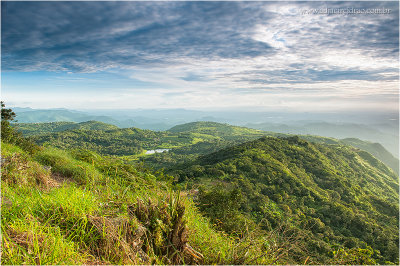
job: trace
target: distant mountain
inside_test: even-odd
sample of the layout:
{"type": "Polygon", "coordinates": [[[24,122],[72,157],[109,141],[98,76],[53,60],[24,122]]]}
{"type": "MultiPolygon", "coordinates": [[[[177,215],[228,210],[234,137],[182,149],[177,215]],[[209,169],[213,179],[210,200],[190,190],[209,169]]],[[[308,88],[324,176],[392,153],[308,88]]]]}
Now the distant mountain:
{"type": "Polygon", "coordinates": [[[27,123],[50,122],[59,122],[63,121],[70,122],[81,122],[93,120],[99,121],[107,123],[113,123],[111,124],[117,123],[117,120],[111,118],[106,116],[95,116],[80,112],[76,111],[64,110],[53,110],[36,110],[21,112],[17,112],[17,118],[18,122],[23,123],[27,123]]]}
{"type": "Polygon", "coordinates": [[[364,248],[370,246],[375,250],[371,253],[380,263],[389,264],[385,261],[398,262],[399,187],[398,178],[389,168],[366,152],[349,146],[317,144],[306,141],[298,137],[281,138],[265,137],[257,140],[226,148],[211,154],[205,155],[189,163],[173,166],[169,171],[181,185],[200,187],[198,196],[199,208],[215,223],[223,230],[234,231],[246,225],[244,221],[249,217],[264,229],[274,228],[283,221],[289,221],[292,225],[290,233],[297,236],[302,235],[306,244],[303,248],[321,260],[317,264],[329,259],[330,255],[341,246],[364,248]]]}
{"type": "Polygon", "coordinates": [[[395,157],[380,144],[362,140],[355,138],[338,139],[326,137],[317,136],[309,135],[298,135],[303,139],[316,143],[331,144],[335,144],[352,146],[354,147],[368,152],[375,157],[380,160],[388,166],[399,176],[399,160],[395,157]]]}
{"type": "Polygon", "coordinates": [[[16,113],[25,112],[32,111],[36,110],[29,107],[12,107],[12,110],[16,113]]]}
{"type": "Polygon", "coordinates": [[[399,175],[399,160],[396,158],[384,148],[381,144],[364,141],[354,138],[349,138],[345,139],[342,139],[341,142],[351,146],[356,147],[362,150],[366,151],[370,153],[383,162],[388,166],[391,168],[399,175]]]}
{"type": "Polygon", "coordinates": [[[304,121],[291,124],[262,123],[258,124],[246,124],[247,127],[275,132],[303,135],[309,134],[330,137],[339,139],[348,138],[356,138],[373,142],[377,142],[381,144],[394,155],[397,157],[399,156],[399,138],[398,125],[397,123],[385,124],[367,125],[351,123],[338,123],[316,122],[311,123],[304,121]]]}

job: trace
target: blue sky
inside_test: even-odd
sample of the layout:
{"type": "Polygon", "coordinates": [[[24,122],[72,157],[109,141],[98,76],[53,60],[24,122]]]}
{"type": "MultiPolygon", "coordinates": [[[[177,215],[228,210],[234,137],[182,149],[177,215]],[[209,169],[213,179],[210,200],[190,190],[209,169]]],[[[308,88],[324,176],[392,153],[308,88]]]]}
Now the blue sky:
{"type": "Polygon", "coordinates": [[[397,2],[171,2],[100,2],[2,2],[2,97],[10,106],[27,106],[37,108],[65,107],[70,108],[179,108],[196,109],[211,108],[254,107],[272,110],[330,111],[335,110],[398,110],[399,11],[397,2]],[[390,14],[304,14],[307,10],[325,8],[390,9],[390,14]]]}

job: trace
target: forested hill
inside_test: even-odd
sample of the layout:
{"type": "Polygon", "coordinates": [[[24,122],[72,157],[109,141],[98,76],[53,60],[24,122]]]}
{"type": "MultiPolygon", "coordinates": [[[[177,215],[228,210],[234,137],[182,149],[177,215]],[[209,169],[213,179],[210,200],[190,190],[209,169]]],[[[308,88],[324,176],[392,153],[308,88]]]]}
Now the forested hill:
{"type": "Polygon", "coordinates": [[[140,154],[146,150],[161,149],[186,148],[199,143],[208,144],[223,143],[216,147],[225,147],[231,145],[231,142],[238,144],[245,141],[252,140],[264,136],[267,132],[215,123],[213,129],[205,128],[208,122],[201,123],[204,130],[202,132],[194,131],[184,131],[180,132],[162,131],[160,132],[135,128],[129,128],[115,129],[106,127],[107,124],[96,122],[100,125],[91,129],[99,129],[95,134],[91,132],[89,126],[83,127],[82,123],[74,124],[62,124],[53,130],[54,123],[22,124],[14,124],[15,128],[23,132],[26,136],[30,136],[33,141],[39,144],[49,144],[61,148],[75,148],[82,147],[94,150],[103,154],[112,155],[123,155],[127,156],[140,154]],[[226,131],[225,134],[216,134],[217,129],[219,132],[226,131]],[[37,132],[44,132],[38,136],[37,132]],[[218,129],[222,126],[223,130],[218,129]],[[65,130],[68,126],[70,128],[65,130]]]}
{"type": "Polygon", "coordinates": [[[84,122],[77,123],[73,122],[59,122],[37,123],[13,123],[14,128],[21,132],[26,136],[38,135],[51,133],[64,131],[69,130],[104,130],[102,131],[109,130],[118,129],[117,126],[97,121],[88,121],[84,122]]]}
{"type": "Polygon", "coordinates": [[[355,148],[338,145],[314,144],[296,137],[284,138],[264,137],[258,140],[227,148],[211,154],[203,156],[191,163],[177,166],[170,170],[178,182],[195,187],[202,183],[199,195],[200,206],[214,206],[205,207],[201,210],[223,229],[229,232],[240,230],[250,220],[267,230],[288,220],[297,225],[295,234],[303,235],[307,250],[323,261],[341,245],[348,247],[363,247],[370,246],[375,250],[373,256],[381,263],[398,261],[399,183],[395,173],[368,153],[355,148]],[[235,204],[228,200],[234,198],[235,204]]]}
{"type": "MultiPolygon", "coordinates": [[[[215,122],[200,121],[198,122],[193,122],[175,126],[168,130],[168,132],[177,133],[193,133],[211,135],[221,137],[225,137],[230,136],[232,137],[242,135],[261,135],[259,136],[266,135],[267,131],[252,129],[244,127],[233,126],[228,124],[224,124],[215,122]]],[[[267,132],[273,134],[275,133],[269,132],[267,132]]]]}

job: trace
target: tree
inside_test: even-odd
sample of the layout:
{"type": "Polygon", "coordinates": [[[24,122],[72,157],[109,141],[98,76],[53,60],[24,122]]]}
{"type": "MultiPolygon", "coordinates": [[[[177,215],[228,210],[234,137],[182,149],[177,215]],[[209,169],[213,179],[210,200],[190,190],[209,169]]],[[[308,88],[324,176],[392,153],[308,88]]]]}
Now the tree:
{"type": "Polygon", "coordinates": [[[11,127],[9,121],[13,121],[16,116],[16,114],[10,109],[6,109],[3,101],[1,101],[1,137],[2,141],[9,142],[11,141],[15,134],[14,130],[11,127]]]}
{"type": "Polygon", "coordinates": [[[29,140],[25,139],[22,134],[11,127],[10,122],[11,121],[17,121],[13,119],[15,119],[16,115],[10,108],[6,109],[3,101],[1,101],[1,140],[4,142],[15,144],[19,146],[24,150],[32,154],[33,153],[40,149],[39,146],[38,146],[29,140]]]}
{"type": "Polygon", "coordinates": [[[1,101],[1,120],[4,121],[13,121],[16,116],[16,114],[11,110],[13,109],[6,109],[3,101],[1,101]]]}

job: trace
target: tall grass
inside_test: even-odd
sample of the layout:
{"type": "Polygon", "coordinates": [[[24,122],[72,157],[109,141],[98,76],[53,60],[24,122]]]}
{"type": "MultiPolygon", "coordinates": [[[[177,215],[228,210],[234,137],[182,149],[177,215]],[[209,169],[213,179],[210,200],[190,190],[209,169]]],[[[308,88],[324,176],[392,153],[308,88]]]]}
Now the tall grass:
{"type": "Polygon", "coordinates": [[[42,164],[51,167],[53,173],[57,173],[63,176],[63,177],[72,179],[75,182],[81,185],[93,185],[95,181],[101,178],[101,174],[97,170],[94,165],[81,161],[75,159],[69,154],[65,151],[53,148],[48,148],[39,152],[35,155],[35,159],[42,164]]]}
{"type": "Polygon", "coordinates": [[[61,231],[58,227],[51,227],[43,225],[32,216],[28,216],[23,220],[16,220],[11,223],[2,223],[1,229],[2,231],[2,265],[21,265],[25,264],[32,265],[63,264],[82,264],[89,260],[88,255],[78,251],[78,245],[72,241],[65,239],[61,231]]]}

